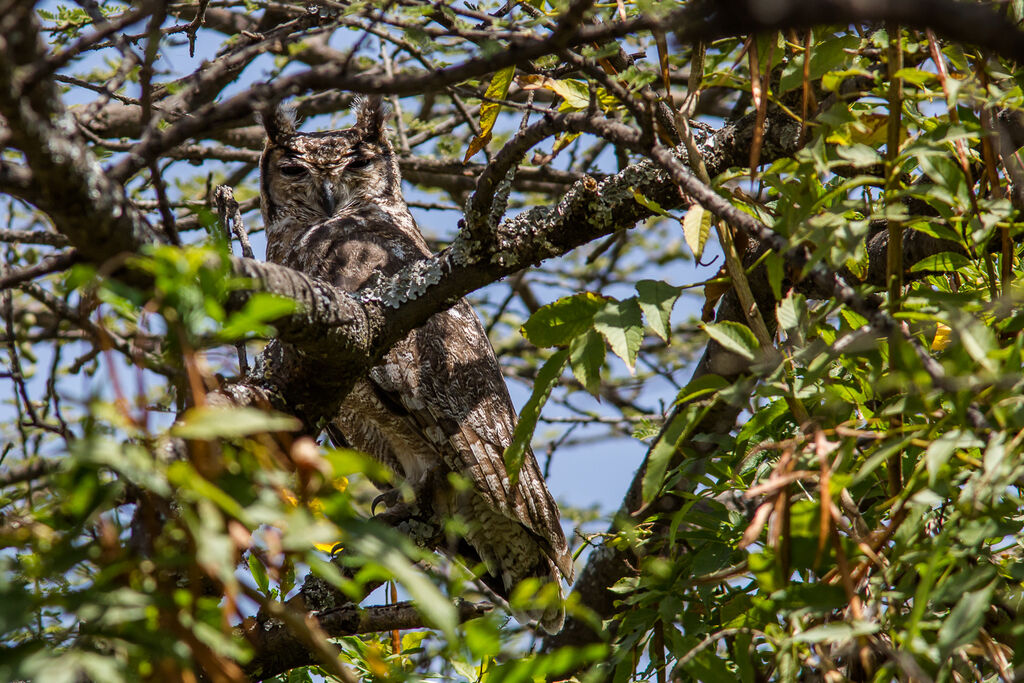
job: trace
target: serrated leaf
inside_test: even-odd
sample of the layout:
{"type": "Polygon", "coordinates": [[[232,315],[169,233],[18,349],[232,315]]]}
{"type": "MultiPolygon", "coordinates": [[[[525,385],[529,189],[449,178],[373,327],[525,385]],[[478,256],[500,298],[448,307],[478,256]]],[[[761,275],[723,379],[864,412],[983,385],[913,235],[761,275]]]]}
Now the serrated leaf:
{"type": "MultiPolygon", "coordinates": [[[[464,161],[468,162],[470,158],[485,147],[489,141],[501,107],[499,102],[485,100],[481,103],[479,125],[481,133],[470,141],[464,161]]],[[[501,100],[506,98],[511,83],[515,72],[515,66],[513,65],[499,71],[494,74],[484,96],[493,100],[501,100]]]]}
{"type": "Polygon", "coordinates": [[[724,321],[719,323],[702,325],[702,327],[709,336],[727,350],[737,354],[749,360],[754,360],[755,354],[760,347],[752,331],[745,325],[732,321],[724,321]]]}
{"type": "Polygon", "coordinates": [[[570,363],[573,374],[589,393],[596,397],[600,388],[600,373],[605,361],[606,352],[605,343],[599,334],[593,331],[589,331],[585,335],[577,337],[570,343],[570,363]]]}
{"type": "Polygon", "coordinates": [[[578,336],[589,330],[593,325],[594,315],[606,305],[609,299],[590,292],[585,292],[560,299],[537,310],[522,327],[521,332],[530,342],[539,347],[565,346],[578,336]]]}
{"type": "Polygon", "coordinates": [[[670,285],[662,281],[652,280],[640,280],[636,286],[639,305],[649,325],[657,335],[667,342],[669,338],[671,326],[671,314],[674,306],[682,292],[683,288],[670,285]]]}
{"type": "Polygon", "coordinates": [[[224,438],[236,438],[258,433],[275,432],[296,432],[303,426],[297,418],[280,413],[244,407],[203,406],[189,409],[178,423],[172,427],[171,434],[179,438],[199,440],[210,440],[224,438]]]}
{"type": "Polygon", "coordinates": [[[593,322],[594,327],[607,341],[612,351],[624,361],[631,373],[634,371],[636,358],[643,338],[641,310],[637,298],[633,297],[622,301],[608,303],[594,315],[593,322]]]}
{"type": "Polygon", "coordinates": [[[551,356],[538,371],[532,393],[522,410],[511,441],[504,454],[504,460],[511,487],[516,487],[519,474],[541,410],[562,373],[570,354],[570,349],[562,349],[551,356]]]}
{"type": "Polygon", "coordinates": [[[698,261],[701,257],[710,232],[712,214],[698,204],[693,204],[687,211],[682,220],[682,224],[685,241],[698,261]]]}

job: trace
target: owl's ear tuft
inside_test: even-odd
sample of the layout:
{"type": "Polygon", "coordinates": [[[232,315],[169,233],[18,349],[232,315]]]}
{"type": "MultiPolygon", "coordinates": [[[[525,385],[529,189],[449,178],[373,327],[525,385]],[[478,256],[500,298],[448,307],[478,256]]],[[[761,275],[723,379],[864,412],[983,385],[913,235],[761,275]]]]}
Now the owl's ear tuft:
{"type": "Polygon", "coordinates": [[[382,98],[377,94],[364,97],[356,98],[355,102],[356,116],[356,128],[360,130],[364,139],[381,140],[384,136],[384,127],[389,113],[385,107],[382,98]]]}
{"type": "Polygon", "coordinates": [[[268,106],[259,110],[258,115],[271,143],[277,144],[296,133],[295,109],[277,104],[268,106]]]}

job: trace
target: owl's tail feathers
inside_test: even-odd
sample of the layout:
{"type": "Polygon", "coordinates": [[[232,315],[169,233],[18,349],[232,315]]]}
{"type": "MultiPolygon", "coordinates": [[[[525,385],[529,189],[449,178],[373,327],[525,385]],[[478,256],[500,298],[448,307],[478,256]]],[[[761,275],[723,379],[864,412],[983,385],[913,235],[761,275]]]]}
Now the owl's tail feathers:
{"type": "MultiPolygon", "coordinates": [[[[529,619],[536,622],[547,634],[552,635],[559,633],[563,628],[565,617],[565,607],[564,603],[565,597],[562,581],[562,573],[548,557],[542,558],[548,566],[548,571],[538,576],[541,581],[541,597],[544,598],[545,589],[547,585],[553,584],[557,590],[557,598],[552,597],[545,601],[543,608],[529,611],[525,614],[529,619]]],[[[519,614],[514,614],[519,620],[519,614]]]]}
{"type": "Polygon", "coordinates": [[[523,572],[521,566],[512,571],[489,572],[479,577],[479,581],[490,599],[509,610],[517,621],[525,625],[537,625],[551,636],[561,631],[565,619],[564,600],[565,596],[562,583],[562,574],[549,557],[542,556],[535,567],[530,572],[523,572]],[[524,609],[511,606],[510,602],[519,602],[519,596],[512,597],[521,582],[531,578],[539,581],[536,592],[524,599],[538,603],[535,607],[524,609]]]}

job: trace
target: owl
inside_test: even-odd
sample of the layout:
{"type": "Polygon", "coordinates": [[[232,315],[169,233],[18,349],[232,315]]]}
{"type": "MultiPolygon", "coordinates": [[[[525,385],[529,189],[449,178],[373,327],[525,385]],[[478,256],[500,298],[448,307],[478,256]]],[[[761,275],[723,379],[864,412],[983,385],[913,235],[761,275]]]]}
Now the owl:
{"type": "MultiPolygon", "coordinates": [[[[512,486],[502,458],[516,425],[516,415],[497,362],[478,316],[464,299],[448,310],[434,315],[397,344],[354,386],[331,425],[353,447],[368,453],[410,484],[418,500],[444,517],[457,516],[466,524],[458,549],[487,568],[480,581],[506,601],[516,584],[531,576],[557,585],[561,596],[562,577],[571,582],[575,573],[556,507],[532,453],[527,452],[517,484],[512,486]],[[472,486],[455,488],[447,474],[461,474],[472,486]]],[[[268,260],[322,279],[348,292],[356,292],[376,274],[386,277],[432,255],[403,197],[398,161],[384,129],[386,116],[379,97],[370,97],[358,103],[356,125],[343,130],[303,133],[279,109],[262,115],[268,139],[260,162],[262,211],[266,232],[268,260]]],[[[561,605],[526,615],[549,633],[560,631],[565,614],[561,605]]]]}

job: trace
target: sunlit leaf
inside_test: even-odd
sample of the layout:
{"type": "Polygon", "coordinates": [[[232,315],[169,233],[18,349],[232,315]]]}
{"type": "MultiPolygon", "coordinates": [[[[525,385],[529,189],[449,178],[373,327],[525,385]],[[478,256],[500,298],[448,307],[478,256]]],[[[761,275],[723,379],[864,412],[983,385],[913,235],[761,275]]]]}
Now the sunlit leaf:
{"type": "Polygon", "coordinates": [[[632,373],[643,337],[641,308],[636,297],[617,302],[609,302],[593,316],[594,328],[605,338],[613,352],[625,362],[628,368],[632,373]]]}
{"type": "Polygon", "coordinates": [[[189,409],[180,421],[172,429],[172,434],[181,438],[206,440],[220,438],[235,438],[258,433],[277,432],[295,432],[301,429],[301,422],[294,417],[278,413],[246,407],[203,406],[189,409]]]}
{"type": "Polygon", "coordinates": [[[570,345],[570,363],[573,374],[590,394],[597,396],[600,388],[601,376],[601,370],[605,363],[606,351],[605,343],[600,335],[594,331],[589,331],[584,335],[574,338],[570,345]]]}
{"type": "Polygon", "coordinates": [[[753,333],[745,324],[729,321],[724,321],[718,323],[702,325],[702,327],[711,338],[728,350],[750,360],[754,360],[756,354],[759,349],[759,345],[753,333]]]}
{"type": "Polygon", "coordinates": [[[485,92],[485,100],[481,102],[479,125],[481,132],[470,141],[464,160],[467,161],[486,146],[490,139],[501,108],[500,102],[488,100],[502,100],[506,98],[515,72],[515,65],[495,72],[489,85],[485,92]]]}
{"type": "Polygon", "coordinates": [[[712,214],[696,203],[687,210],[682,222],[685,240],[697,260],[700,260],[706,243],[710,233],[712,214]]]}
{"type": "Polygon", "coordinates": [[[662,281],[650,280],[640,280],[636,286],[638,303],[649,325],[657,335],[667,342],[671,331],[671,316],[673,308],[683,290],[679,287],[672,286],[662,281]]]}
{"type": "Polygon", "coordinates": [[[522,327],[522,333],[533,344],[540,347],[564,346],[574,338],[584,333],[592,327],[595,314],[605,306],[609,299],[589,292],[585,292],[560,299],[537,310],[522,327]]]}
{"type": "Polygon", "coordinates": [[[512,486],[515,486],[541,410],[562,373],[570,354],[569,349],[562,349],[553,354],[538,371],[531,396],[521,411],[518,424],[516,426],[512,441],[506,449],[504,455],[505,466],[512,486]]]}

